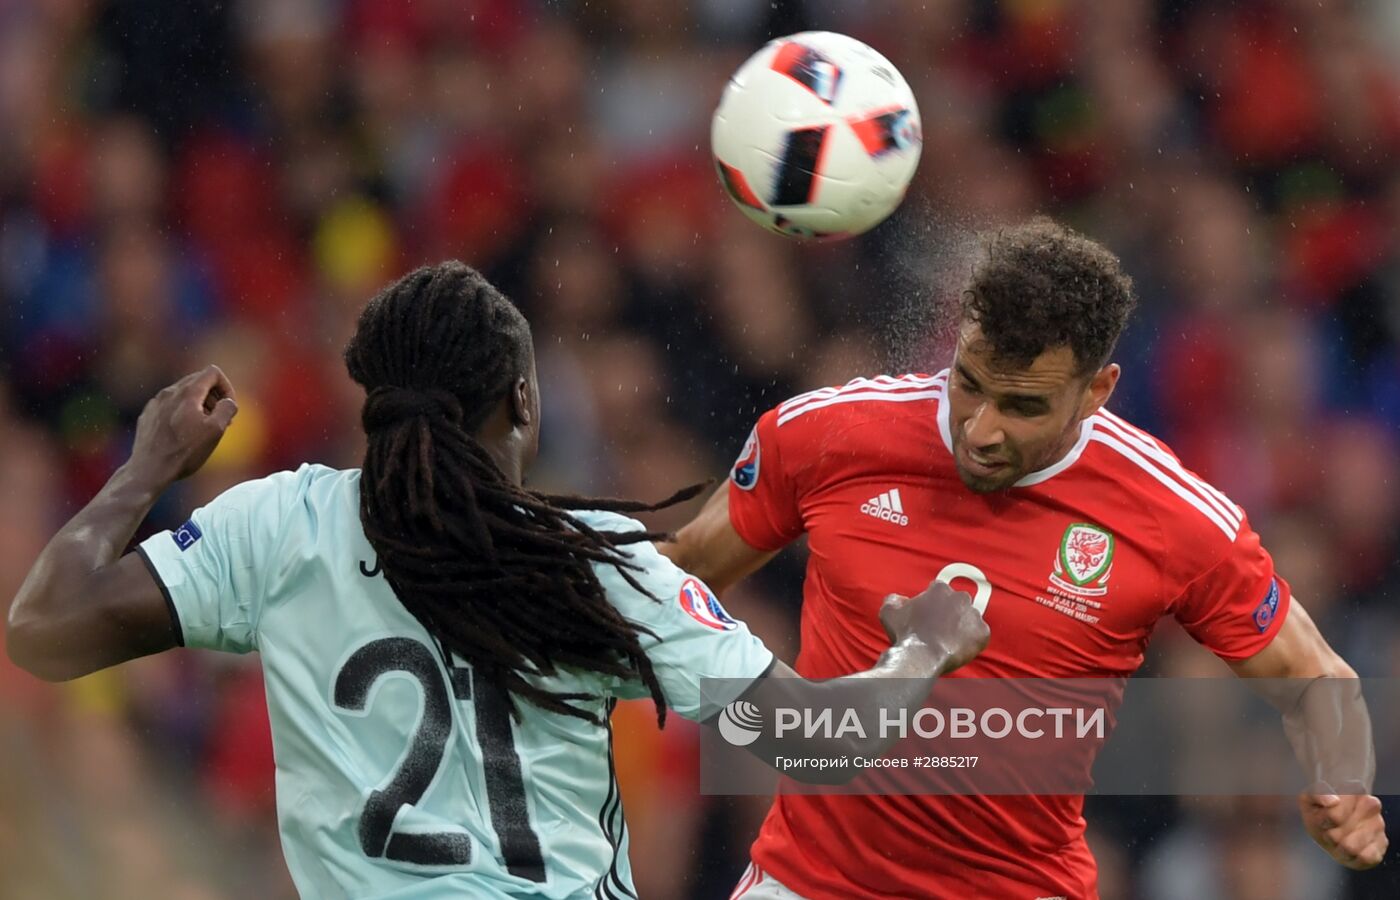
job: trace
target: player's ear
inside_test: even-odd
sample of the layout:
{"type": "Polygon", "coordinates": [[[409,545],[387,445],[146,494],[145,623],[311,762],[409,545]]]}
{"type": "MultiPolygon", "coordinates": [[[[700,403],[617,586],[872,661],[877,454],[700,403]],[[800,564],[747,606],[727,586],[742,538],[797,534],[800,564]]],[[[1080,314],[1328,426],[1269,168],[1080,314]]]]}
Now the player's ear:
{"type": "Polygon", "coordinates": [[[1111,363],[1101,368],[1091,376],[1080,410],[1080,419],[1086,418],[1096,412],[1105,405],[1111,396],[1118,382],[1121,372],[1119,365],[1115,363],[1111,363]]]}
{"type": "Polygon", "coordinates": [[[517,378],[514,386],[510,394],[511,404],[512,423],[518,425],[529,426],[534,420],[537,414],[538,405],[535,395],[537,389],[529,378],[522,376],[517,378]]]}

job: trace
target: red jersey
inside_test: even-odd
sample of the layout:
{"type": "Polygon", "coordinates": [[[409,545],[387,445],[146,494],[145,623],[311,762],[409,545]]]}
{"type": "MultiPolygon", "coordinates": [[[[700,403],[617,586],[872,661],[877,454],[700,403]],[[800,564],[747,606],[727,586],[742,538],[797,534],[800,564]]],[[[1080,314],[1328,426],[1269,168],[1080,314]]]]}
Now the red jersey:
{"type": "MultiPolygon", "coordinates": [[[[730,475],[730,521],[740,536],[757,550],[777,550],[805,533],[810,543],[796,671],[808,678],[836,677],[871,667],[888,644],[877,614],[883,597],[892,592],[913,595],[939,577],[972,594],[992,632],[987,650],[951,677],[1056,678],[1127,676],[1140,666],[1148,639],[1160,617],[1172,614],[1195,639],[1227,661],[1249,658],[1270,643],[1288,610],[1289,592],[1239,507],[1191,472],[1159,441],[1105,410],[1084,420],[1076,444],[1063,459],[998,493],[977,494],[962,484],[954,465],[944,374],[864,379],[798,396],[763,414],[730,475]]],[[[756,865],[809,900],[861,897],[1024,900],[1097,898],[1095,863],[1083,838],[1082,796],[811,796],[779,793],[752,850],[756,865]]]]}

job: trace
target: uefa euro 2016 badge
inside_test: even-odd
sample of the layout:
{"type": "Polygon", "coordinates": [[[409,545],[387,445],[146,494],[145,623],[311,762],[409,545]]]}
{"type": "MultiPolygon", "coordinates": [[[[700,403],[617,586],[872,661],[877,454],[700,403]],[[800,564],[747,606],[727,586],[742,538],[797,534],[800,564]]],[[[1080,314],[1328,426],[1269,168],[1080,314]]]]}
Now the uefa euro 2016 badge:
{"type": "Polygon", "coordinates": [[[176,530],[171,533],[173,540],[181,552],[186,551],[202,537],[202,532],[191,518],[176,530]]]}
{"type": "Polygon", "coordinates": [[[1253,613],[1253,620],[1258,630],[1261,634],[1267,631],[1276,616],[1280,596],[1277,578],[1271,580],[1270,589],[1253,613]]]}
{"type": "Polygon", "coordinates": [[[760,450],[756,426],[751,431],[742,450],[731,471],[731,481],[742,490],[748,491],[753,489],[757,482],[759,474],[760,458],[760,450]]]}
{"type": "Polygon", "coordinates": [[[686,613],[701,624],[713,629],[727,631],[737,628],[738,623],[730,617],[720,604],[718,600],[703,582],[693,577],[685,579],[679,591],[678,598],[681,607],[686,613]]]}
{"type": "Polygon", "coordinates": [[[1053,586],[1067,592],[1081,596],[1098,597],[1107,593],[1115,549],[1115,538],[1110,532],[1096,525],[1085,523],[1073,523],[1066,528],[1054,561],[1054,570],[1049,579],[1053,586]]]}

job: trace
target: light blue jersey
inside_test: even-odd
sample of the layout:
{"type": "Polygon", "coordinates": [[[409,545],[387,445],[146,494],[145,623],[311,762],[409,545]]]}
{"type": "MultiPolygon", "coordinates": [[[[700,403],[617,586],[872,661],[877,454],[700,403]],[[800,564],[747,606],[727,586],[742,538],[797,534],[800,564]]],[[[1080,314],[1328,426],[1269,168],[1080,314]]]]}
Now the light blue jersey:
{"type": "MultiPolygon", "coordinates": [[[[400,603],[379,570],[359,520],[359,471],[307,466],[234,487],[194,514],[182,528],[146,539],[140,550],[165,590],[185,646],[261,654],[276,760],[276,786],[282,844],[292,876],[303,897],[627,898],[635,896],[627,854],[627,835],[612,766],[611,730],[520,702],[521,720],[511,721],[508,696],[461,665],[448,666],[432,637],[400,603]]],[[[673,712],[698,721],[719,711],[701,700],[701,678],[756,679],[772,665],[773,656],[744,625],[729,618],[705,586],[674,566],[648,543],[625,548],[642,570],[634,575],[660,602],[634,590],[609,565],[596,568],[610,600],[625,617],[655,633],[640,635],[673,712]]],[[[552,690],[587,692],[599,698],[589,706],[605,721],[615,699],[647,696],[642,683],[582,672],[539,681],[552,690]]],[[[592,527],[615,531],[641,529],[640,523],[612,513],[580,513],[592,527]]]]}

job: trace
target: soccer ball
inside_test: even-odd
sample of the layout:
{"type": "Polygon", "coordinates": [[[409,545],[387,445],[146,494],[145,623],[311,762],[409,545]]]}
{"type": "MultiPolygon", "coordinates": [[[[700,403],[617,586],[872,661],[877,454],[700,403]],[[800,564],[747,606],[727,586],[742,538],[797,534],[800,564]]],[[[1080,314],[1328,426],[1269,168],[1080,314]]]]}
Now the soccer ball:
{"type": "Polygon", "coordinates": [[[803,32],[769,42],[733,74],[712,120],[711,144],[721,184],[738,207],[750,218],[770,231],[801,238],[840,238],[862,233],[885,219],[901,202],[918,162],[922,145],[920,116],[910,87],[889,60],[858,40],[833,32],[803,32]]]}

